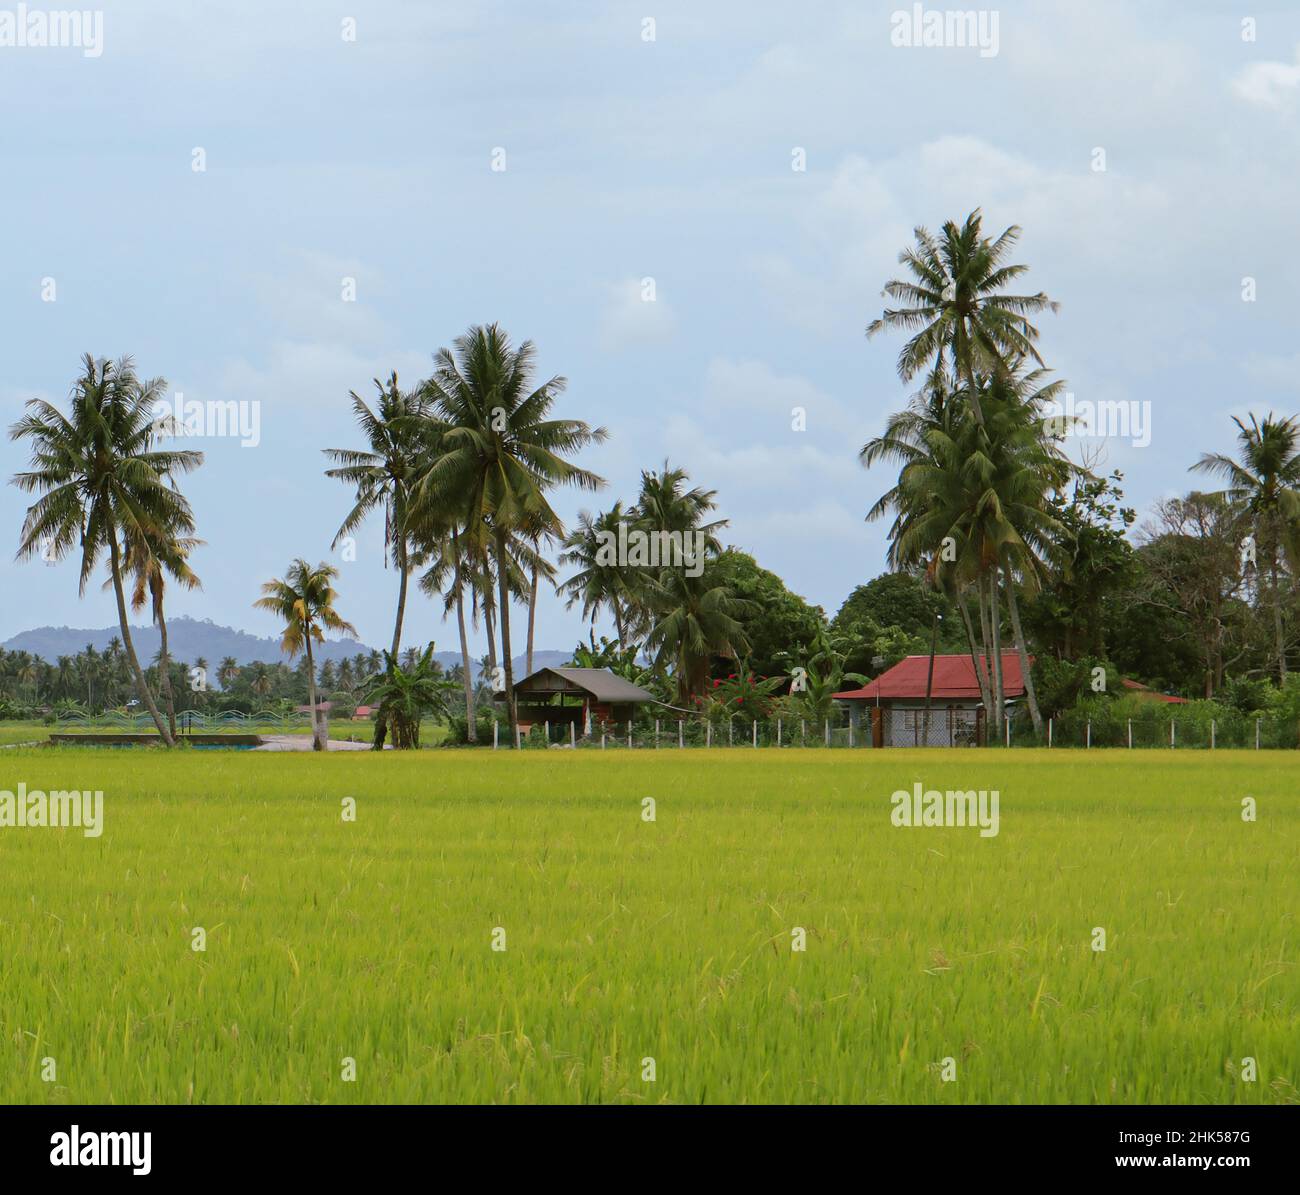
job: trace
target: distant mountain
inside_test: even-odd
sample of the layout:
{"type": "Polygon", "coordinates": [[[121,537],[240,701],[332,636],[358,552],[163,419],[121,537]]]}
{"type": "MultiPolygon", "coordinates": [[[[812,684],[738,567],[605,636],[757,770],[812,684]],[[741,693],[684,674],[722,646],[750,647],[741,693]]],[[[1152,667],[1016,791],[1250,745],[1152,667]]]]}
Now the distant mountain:
{"type": "MultiPolygon", "coordinates": [[[[259,661],[271,663],[284,661],[277,639],[260,637],[206,620],[178,617],[168,620],[169,650],[174,659],[189,662],[202,656],[214,667],[227,656],[232,656],[242,665],[259,661]]],[[[97,652],[106,649],[112,639],[121,637],[119,627],[85,629],[62,627],[43,627],[19,633],[0,645],[8,651],[25,651],[53,663],[60,656],[74,656],[91,643],[97,652]]],[[[355,639],[329,640],[314,647],[314,655],[319,664],[331,660],[337,663],[360,652],[367,654],[373,649],[355,639]]],[[[142,661],[152,660],[159,648],[159,632],[152,626],[131,626],[132,637],[142,661]]],[[[572,658],[570,652],[534,651],[534,668],[562,665],[572,658]]],[[[462,661],[458,652],[435,652],[435,657],[446,669],[462,661]]],[[[516,676],[522,676],[524,660],[522,655],[513,660],[516,676]]]]}

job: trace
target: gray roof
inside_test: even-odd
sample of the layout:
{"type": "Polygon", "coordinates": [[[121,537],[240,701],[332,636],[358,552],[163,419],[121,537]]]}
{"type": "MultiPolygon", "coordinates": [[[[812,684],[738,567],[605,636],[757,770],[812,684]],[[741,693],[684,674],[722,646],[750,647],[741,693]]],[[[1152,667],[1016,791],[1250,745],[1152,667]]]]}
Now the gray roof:
{"type": "MultiPolygon", "coordinates": [[[[551,667],[538,670],[516,684],[516,690],[526,691],[528,683],[548,673],[555,674],[600,701],[620,703],[657,701],[653,695],[606,669],[567,667],[551,667]]],[[[545,686],[537,686],[536,692],[546,692],[545,686]]]]}

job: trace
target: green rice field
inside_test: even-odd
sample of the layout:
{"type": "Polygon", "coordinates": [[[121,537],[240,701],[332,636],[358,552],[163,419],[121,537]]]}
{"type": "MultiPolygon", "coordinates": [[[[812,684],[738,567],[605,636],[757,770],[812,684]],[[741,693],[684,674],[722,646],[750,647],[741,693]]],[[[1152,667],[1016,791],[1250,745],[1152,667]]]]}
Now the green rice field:
{"type": "Polygon", "coordinates": [[[1300,758],[1293,753],[1126,751],[453,751],[333,755],[11,748],[0,752],[0,788],[103,790],[103,835],[72,829],[0,827],[0,1101],[11,1103],[477,1102],[488,1103],[1300,1103],[1300,758]],[[928,789],[998,790],[1000,831],[892,825],[890,795],[919,781],[928,789]],[[1255,798],[1257,820],[1243,821],[1242,798],[1255,798]]]}

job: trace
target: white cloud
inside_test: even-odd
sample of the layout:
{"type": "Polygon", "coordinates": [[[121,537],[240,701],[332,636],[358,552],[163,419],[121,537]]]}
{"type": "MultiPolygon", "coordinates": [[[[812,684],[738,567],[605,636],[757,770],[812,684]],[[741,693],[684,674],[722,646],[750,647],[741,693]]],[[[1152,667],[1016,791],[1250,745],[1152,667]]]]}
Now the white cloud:
{"type": "Polygon", "coordinates": [[[1252,64],[1243,69],[1232,81],[1232,89],[1237,96],[1248,103],[1261,107],[1277,110],[1288,109],[1294,105],[1300,90],[1300,48],[1297,48],[1297,62],[1292,64],[1270,61],[1252,64]]]}

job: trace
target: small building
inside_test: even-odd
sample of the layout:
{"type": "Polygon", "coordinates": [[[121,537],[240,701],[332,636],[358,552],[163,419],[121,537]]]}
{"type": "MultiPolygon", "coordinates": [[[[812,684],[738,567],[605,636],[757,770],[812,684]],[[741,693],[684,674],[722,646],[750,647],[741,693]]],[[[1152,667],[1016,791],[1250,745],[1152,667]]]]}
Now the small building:
{"type": "Polygon", "coordinates": [[[362,721],[373,720],[379,707],[366,705],[358,705],[351,720],[356,721],[362,721]]]}
{"type": "MultiPolygon", "coordinates": [[[[514,684],[520,730],[525,732],[537,723],[567,725],[573,724],[580,735],[590,733],[592,726],[604,722],[612,725],[630,720],[634,716],[637,705],[658,700],[653,695],[607,669],[568,667],[545,667],[514,684]]],[[[504,701],[504,693],[494,694],[496,700],[504,701]]]]}
{"type": "MultiPolygon", "coordinates": [[[[851,723],[855,728],[869,721],[873,746],[959,746],[982,745],[985,741],[985,713],[971,654],[934,655],[932,677],[930,655],[909,656],[862,688],[836,693],[833,698],[848,705],[851,723]],[[927,689],[930,697],[930,710],[926,710],[927,689]]],[[[1003,693],[1008,703],[1022,697],[1025,691],[1018,653],[1008,652],[1002,654],[1003,693]]]]}

